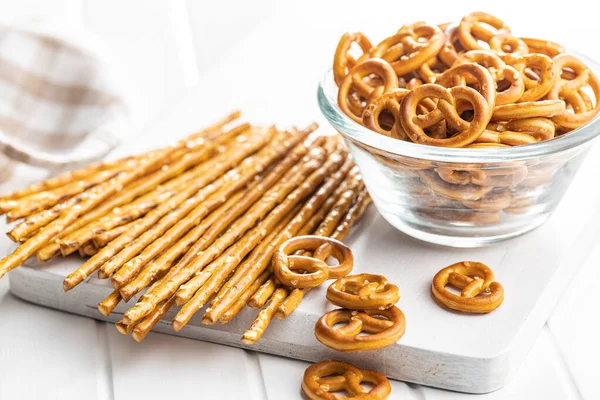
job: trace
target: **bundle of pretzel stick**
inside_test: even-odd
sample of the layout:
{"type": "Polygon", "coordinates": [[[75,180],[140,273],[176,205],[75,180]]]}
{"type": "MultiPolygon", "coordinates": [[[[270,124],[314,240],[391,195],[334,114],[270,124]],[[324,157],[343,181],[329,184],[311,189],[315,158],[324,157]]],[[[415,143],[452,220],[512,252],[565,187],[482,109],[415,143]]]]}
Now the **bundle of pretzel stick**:
{"type": "Polygon", "coordinates": [[[343,240],[366,209],[370,199],[356,167],[339,137],[312,135],[316,124],[301,130],[280,131],[273,127],[255,127],[246,123],[236,124],[239,114],[235,112],[213,125],[170,146],[111,162],[95,163],[76,171],[68,172],[0,197],[0,209],[10,222],[18,221],[7,235],[19,245],[13,253],[0,261],[0,278],[33,255],[41,261],[76,253],[90,258],[64,279],[64,291],[70,291],[93,274],[111,281],[114,291],[97,306],[102,314],[109,315],[119,303],[136,299],[116,327],[122,334],[130,333],[139,342],[174,305],[181,306],[173,321],[174,330],[180,330],[204,306],[210,304],[202,319],[206,324],[226,323],[238,314],[246,304],[263,308],[242,340],[251,344],[260,338],[274,316],[285,318],[293,312],[303,298],[304,290],[287,290],[272,276],[270,264],[273,252],[287,240],[298,235],[313,234],[343,240]]]}
{"type": "Polygon", "coordinates": [[[560,136],[591,121],[600,112],[600,83],[592,71],[577,57],[566,53],[561,45],[549,41],[515,36],[504,22],[495,16],[479,11],[466,16],[457,24],[432,25],[422,21],[403,26],[393,35],[374,46],[363,33],[347,33],[341,38],[334,57],[333,74],[339,88],[338,103],[341,110],[355,121],[378,133],[398,139],[432,146],[478,148],[491,147],[505,147],[530,144],[560,136]],[[351,55],[354,43],[360,47],[359,55],[351,55]]]}

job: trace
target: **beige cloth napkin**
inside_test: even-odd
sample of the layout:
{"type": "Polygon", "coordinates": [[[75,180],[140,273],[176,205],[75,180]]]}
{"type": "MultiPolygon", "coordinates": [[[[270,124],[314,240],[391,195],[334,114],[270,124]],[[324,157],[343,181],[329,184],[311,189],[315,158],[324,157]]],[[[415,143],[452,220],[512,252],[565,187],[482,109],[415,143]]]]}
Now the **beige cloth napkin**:
{"type": "Polygon", "coordinates": [[[112,80],[103,60],[99,60],[95,54],[76,43],[44,31],[11,26],[0,27],[0,151],[11,159],[40,167],[55,169],[67,168],[103,157],[116,146],[123,130],[131,128],[128,112],[117,86],[112,80]]]}

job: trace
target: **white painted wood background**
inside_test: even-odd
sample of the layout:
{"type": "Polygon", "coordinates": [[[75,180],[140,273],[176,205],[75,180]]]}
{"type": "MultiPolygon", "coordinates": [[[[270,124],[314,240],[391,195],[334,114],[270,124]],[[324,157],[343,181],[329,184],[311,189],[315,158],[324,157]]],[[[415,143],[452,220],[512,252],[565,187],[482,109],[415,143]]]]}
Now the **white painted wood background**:
{"type": "MultiPolygon", "coordinates": [[[[293,62],[322,63],[325,68],[335,47],[337,37],[345,30],[361,30],[376,38],[391,31],[403,22],[424,19],[442,23],[483,7],[482,2],[474,1],[455,2],[433,1],[415,6],[396,1],[321,1],[277,2],[273,0],[235,1],[97,0],[0,0],[0,22],[51,23],[96,34],[114,56],[123,75],[139,137],[172,110],[176,113],[176,102],[197,84],[196,94],[202,90],[202,80],[225,63],[238,63],[242,74],[246,63],[259,61],[260,51],[290,53],[289,46],[296,46],[300,54],[293,62]],[[236,49],[257,44],[257,60],[236,59],[236,49]],[[287,43],[285,38],[290,29],[303,29],[305,43],[287,43]]],[[[107,399],[184,397],[224,399],[277,399],[300,398],[299,382],[306,363],[195,341],[151,333],[141,345],[124,339],[109,325],[28,304],[8,294],[8,280],[0,280],[0,399],[107,399]]],[[[501,390],[476,399],[599,399],[600,350],[598,342],[600,298],[595,293],[600,274],[600,243],[589,256],[554,312],[514,380],[501,390]]],[[[506,1],[486,5],[486,10],[506,19],[515,31],[556,40],[600,60],[600,49],[597,45],[597,2],[573,0],[544,12],[538,2],[506,1]]],[[[462,399],[470,396],[393,381],[393,399],[462,399]]],[[[21,167],[10,182],[0,185],[1,192],[24,185],[36,175],[21,167]]],[[[4,254],[10,242],[1,238],[0,251],[4,254]]],[[[591,211],[581,209],[582,217],[591,211]]]]}

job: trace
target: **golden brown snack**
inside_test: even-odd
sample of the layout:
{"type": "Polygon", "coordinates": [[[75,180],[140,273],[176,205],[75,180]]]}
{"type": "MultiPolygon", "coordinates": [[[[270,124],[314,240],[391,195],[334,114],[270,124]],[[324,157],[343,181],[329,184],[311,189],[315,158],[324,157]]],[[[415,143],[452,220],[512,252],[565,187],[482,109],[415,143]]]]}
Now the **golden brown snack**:
{"type": "Polygon", "coordinates": [[[367,400],[382,400],[387,398],[391,392],[391,385],[385,376],[375,371],[367,370],[361,370],[350,364],[339,361],[328,360],[312,365],[305,371],[302,383],[302,389],[305,395],[311,400],[338,400],[342,398],[333,392],[345,391],[348,395],[343,397],[344,399],[367,400]],[[365,390],[361,385],[362,382],[366,382],[374,386],[369,391],[365,390]]]}
{"type": "Polygon", "coordinates": [[[400,297],[399,290],[397,286],[388,282],[384,276],[365,273],[339,278],[328,287],[326,296],[329,301],[338,306],[343,308],[355,310],[384,310],[390,308],[399,301],[400,297]]]}
{"type": "Polygon", "coordinates": [[[338,278],[346,275],[353,269],[353,256],[351,250],[340,242],[326,237],[309,235],[305,236],[298,236],[288,240],[280,246],[273,256],[272,269],[279,282],[290,288],[306,288],[318,286],[329,278],[338,278]],[[324,262],[329,257],[335,258],[339,264],[333,268],[324,262]],[[308,251],[313,252],[313,256],[293,255],[298,251],[308,251]],[[296,271],[304,271],[307,273],[300,273],[296,271]]]}
{"type": "Polygon", "coordinates": [[[341,309],[331,311],[322,316],[315,325],[315,336],[324,345],[338,351],[351,352],[381,349],[391,345],[399,340],[405,332],[406,324],[404,314],[395,305],[385,310],[370,310],[360,311],[341,309]],[[347,323],[342,327],[334,327],[340,323],[347,323]],[[358,335],[362,332],[368,333],[368,335],[358,335]]]}
{"type": "Polygon", "coordinates": [[[451,309],[468,313],[488,313],[498,308],[504,299],[504,291],[502,285],[494,280],[495,279],[493,271],[483,263],[477,262],[464,261],[452,265],[443,269],[437,273],[433,279],[431,290],[433,297],[442,305],[451,309]],[[461,291],[461,295],[457,295],[445,289],[448,284],[461,291]]]}

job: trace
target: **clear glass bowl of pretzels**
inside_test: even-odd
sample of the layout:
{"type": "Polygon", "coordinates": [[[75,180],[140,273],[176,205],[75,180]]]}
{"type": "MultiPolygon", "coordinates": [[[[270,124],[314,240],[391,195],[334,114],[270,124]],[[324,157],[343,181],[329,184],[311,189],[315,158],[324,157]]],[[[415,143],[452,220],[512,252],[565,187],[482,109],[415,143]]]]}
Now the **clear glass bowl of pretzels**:
{"type": "Polygon", "coordinates": [[[384,218],[398,229],[414,237],[433,243],[458,247],[477,247],[520,235],[542,225],[558,205],[600,129],[597,116],[600,110],[600,66],[583,55],[567,51],[558,43],[515,36],[503,21],[486,13],[476,12],[464,17],[459,23],[435,25],[419,22],[403,26],[394,34],[374,46],[363,33],[345,33],[337,46],[333,65],[320,84],[318,92],[319,105],[326,118],[343,136],[354,157],[375,205],[384,218]]]}

